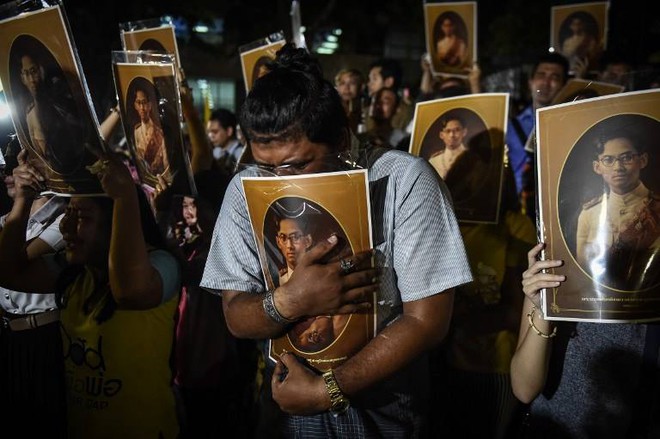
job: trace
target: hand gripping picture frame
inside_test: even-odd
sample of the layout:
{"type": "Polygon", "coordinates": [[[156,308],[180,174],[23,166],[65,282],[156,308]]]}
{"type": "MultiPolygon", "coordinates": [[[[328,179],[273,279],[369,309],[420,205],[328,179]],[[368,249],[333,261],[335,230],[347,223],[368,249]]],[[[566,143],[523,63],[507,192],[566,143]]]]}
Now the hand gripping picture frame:
{"type": "MultiPolygon", "coordinates": [[[[334,234],[339,241],[327,259],[327,263],[372,248],[371,220],[367,174],[367,170],[351,170],[347,171],[285,177],[241,177],[253,232],[267,289],[271,290],[289,281],[301,255],[319,242],[334,234]]],[[[312,367],[321,371],[336,367],[358,351],[376,335],[376,294],[373,294],[371,310],[345,315],[310,316],[292,325],[286,334],[269,342],[268,356],[274,363],[283,352],[294,352],[312,367]]]]}
{"type": "Polygon", "coordinates": [[[564,266],[550,271],[567,276],[559,288],[543,290],[543,311],[546,318],[552,320],[577,320],[607,322],[660,321],[660,194],[660,176],[657,172],[660,156],[660,90],[650,90],[616,94],[548,107],[537,111],[538,142],[537,165],[539,239],[546,244],[543,258],[564,260],[564,266]]]}
{"type": "Polygon", "coordinates": [[[64,10],[59,2],[22,2],[5,3],[0,9],[0,80],[4,85],[11,116],[21,147],[28,151],[28,159],[46,178],[42,193],[66,196],[103,194],[100,182],[88,169],[107,151],[100,134],[99,123],[96,115],[64,10]]]}

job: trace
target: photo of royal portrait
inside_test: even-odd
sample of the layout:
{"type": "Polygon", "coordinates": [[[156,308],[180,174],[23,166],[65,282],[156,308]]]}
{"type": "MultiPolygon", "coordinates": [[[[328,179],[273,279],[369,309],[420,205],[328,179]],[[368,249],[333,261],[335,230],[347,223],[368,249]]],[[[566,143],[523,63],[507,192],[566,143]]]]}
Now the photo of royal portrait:
{"type": "Polygon", "coordinates": [[[92,165],[104,149],[99,135],[98,122],[91,108],[74,54],[74,48],[69,45],[68,31],[58,6],[26,14],[0,22],[0,45],[2,49],[0,79],[7,86],[5,90],[16,132],[23,148],[28,150],[29,159],[47,178],[45,192],[60,194],[103,194],[99,181],[86,167],[92,165]],[[48,32],[43,30],[48,22],[48,32]]]}
{"type": "Polygon", "coordinates": [[[495,223],[498,219],[502,183],[504,144],[504,128],[508,105],[506,94],[484,94],[425,102],[417,104],[410,153],[427,159],[447,186],[451,194],[457,218],[462,222],[495,223]]]}
{"type": "Polygon", "coordinates": [[[143,183],[150,188],[156,188],[161,178],[169,186],[174,194],[196,194],[189,161],[184,146],[180,123],[181,113],[173,64],[143,64],[115,63],[115,81],[118,92],[122,122],[127,136],[138,172],[143,183]]]}
{"type": "Polygon", "coordinates": [[[609,95],[622,92],[625,87],[621,85],[577,78],[571,78],[566,83],[553,100],[552,105],[563,103],[571,102],[579,100],[609,95]]]}
{"type": "Polygon", "coordinates": [[[574,4],[566,6],[556,6],[551,8],[551,46],[569,60],[571,71],[575,71],[578,63],[586,65],[588,71],[597,71],[602,54],[606,47],[606,41],[608,17],[608,2],[593,2],[587,3],[574,4]]]}
{"type": "MultiPolygon", "coordinates": [[[[272,289],[283,285],[290,281],[303,256],[318,243],[326,240],[333,235],[337,237],[338,242],[330,254],[323,257],[326,263],[348,258],[368,247],[370,240],[368,199],[365,171],[348,171],[348,173],[335,173],[296,177],[254,178],[242,177],[243,184],[267,288],[272,289]],[[343,203],[348,203],[356,208],[348,214],[343,203]]],[[[373,311],[352,314],[311,316],[294,324],[284,336],[270,341],[270,357],[274,362],[282,351],[295,352],[307,360],[310,365],[320,370],[326,370],[339,364],[362,347],[374,334],[375,315],[373,311]]]]}
{"type": "Polygon", "coordinates": [[[477,56],[477,2],[458,2],[456,3],[448,3],[428,4],[424,5],[426,31],[427,51],[431,58],[432,71],[436,74],[449,74],[455,76],[467,76],[468,70],[472,65],[477,56]]]}
{"type": "Polygon", "coordinates": [[[540,156],[541,181],[551,185],[542,191],[543,202],[542,217],[553,243],[549,248],[553,259],[565,259],[568,270],[566,286],[548,295],[551,312],[575,317],[583,314],[589,318],[633,320],[660,317],[660,306],[654,305],[660,292],[660,177],[657,172],[660,161],[660,151],[657,141],[660,135],[659,107],[660,93],[633,92],[559,106],[563,119],[570,117],[572,124],[582,128],[564,134],[547,131],[559,125],[558,114],[549,109],[539,113],[539,134],[545,136],[539,143],[544,146],[540,156]],[[558,219],[557,224],[552,219],[553,213],[558,219]],[[549,181],[556,181],[556,190],[549,181]],[[556,170],[558,163],[564,165],[556,170]]]}
{"type": "Polygon", "coordinates": [[[177,67],[180,67],[180,61],[174,27],[170,25],[132,30],[125,30],[121,31],[121,37],[124,50],[131,51],[151,51],[161,53],[165,53],[173,55],[177,67]]]}
{"type": "Polygon", "coordinates": [[[240,53],[242,70],[246,91],[249,91],[254,83],[254,81],[268,72],[267,65],[270,62],[275,59],[276,52],[287,42],[284,40],[274,42],[265,44],[240,53]]]}

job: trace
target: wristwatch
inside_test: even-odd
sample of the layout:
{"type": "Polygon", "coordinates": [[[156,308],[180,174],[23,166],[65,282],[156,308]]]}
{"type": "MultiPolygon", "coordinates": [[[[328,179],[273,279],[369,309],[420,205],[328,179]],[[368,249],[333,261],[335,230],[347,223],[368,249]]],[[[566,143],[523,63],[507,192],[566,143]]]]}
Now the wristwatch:
{"type": "Polygon", "coordinates": [[[335,415],[340,415],[347,411],[350,405],[348,398],[343,394],[336,381],[333,370],[331,369],[322,374],[324,380],[325,386],[330,398],[331,403],[330,412],[335,415]]]}

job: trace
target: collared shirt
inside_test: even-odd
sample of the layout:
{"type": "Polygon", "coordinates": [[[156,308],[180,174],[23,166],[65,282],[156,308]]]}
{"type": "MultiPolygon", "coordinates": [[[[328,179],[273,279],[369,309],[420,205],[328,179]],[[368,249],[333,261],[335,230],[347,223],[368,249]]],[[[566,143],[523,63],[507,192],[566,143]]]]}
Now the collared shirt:
{"type": "MultiPolygon", "coordinates": [[[[369,168],[373,238],[377,265],[382,268],[377,309],[377,326],[379,331],[402,315],[403,303],[422,299],[471,281],[472,277],[464,246],[446,187],[425,159],[395,150],[386,150],[369,168]]],[[[419,370],[424,362],[420,359],[363,393],[364,398],[378,398],[379,402],[368,409],[358,404],[351,406],[345,415],[335,417],[327,412],[312,416],[293,416],[288,418],[291,434],[309,437],[324,437],[335,436],[340,432],[351,432],[352,437],[397,437],[415,430],[423,397],[422,393],[428,388],[427,376],[419,370]],[[363,420],[376,418],[380,420],[376,423],[363,420]]],[[[222,290],[240,291],[257,294],[266,290],[258,253],[250,224],[240,176],[256,176],[255,171],[245,170],[234,177],[228,188],[214,231],[209,254],[200,286],[218,293],[222,290]]]]}
{"type": "Polygon", "coordinates": [[[467,149],[464,144],[461,144],[455,151],[451,151],[446,148],[438,154],[429,159],[429,162],[436,170],[443,179],[446,179],[448,173],[454,163],[459,156],[464,153],[467,149]]]}
{"type": "Polygon", "coordinates": [[[244,149],[244,146],[236,139],[231,139],[228,143],[226,147],[214,147],[212,152],[215,160],[229,163],[230,161],[232,166],[234,164],[240,159],[244,149]]]}
{"type": "MultiPolygon", "coordinates": [[[[48,201],[29,218],[26,231],[26,241],[38,238],[44,241],[55,251],[61,250],[65,245],[58,227],[68,200],[61,197],[53,197],[48,201]]],[[[0,307],[10,314],[30,314],[43,312],[56,307],[54,294],[34,294],[14,291],[0,287],[0,307]]],[[[0,218],[0,228],[4,227],[7,214],[0,218]]]]}
{"type": "Polygon", "coordinates": [[[523,173],[525,166],[529,161],[530,157],[525,147],[529,137],[535,127],[535,117],[531,104],[515,117],[525,134],[525,139],[522,139],[513,125],[513,122],[509,121],[506,134],[506,141],[508,148],[508,153],[509,163],[515,177],[517,192],[520,193],[523,187],[523,173]]]}

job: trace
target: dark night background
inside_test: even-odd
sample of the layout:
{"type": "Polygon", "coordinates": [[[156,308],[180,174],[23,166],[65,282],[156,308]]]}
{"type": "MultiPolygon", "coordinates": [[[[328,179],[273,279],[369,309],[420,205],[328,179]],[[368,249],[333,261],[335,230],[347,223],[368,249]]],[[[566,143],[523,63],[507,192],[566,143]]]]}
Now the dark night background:
{"type": "MultiPolygon", "coordinates": [[[[177,26],[186,25],[190,29],[197,24],[216,25],[217,32],[202,35],[192,32],[178,41],[183,67],[188,77],[228,80],[236,82],[235,109],[239,106],[244,96],[238,51],[238,47],[281,29],[289,39],[291,35],[291,0],[185,0],[100,1],[64,0],[64,5],[87,80],[99,117],[104,117],[116,98],[111,71],[110,50],[120,50],[119,23],[169,15],[175,18],[177,26]]],[[[312,48],[315,38],[334,28],[344,29],[335,55],[319,55],[327,77],[331,78],[340,67],[357,67],[366,74],[368,63],[382,55],[399,59],[404,67],[404,83],[414,94],[419,82],[419,61],[424,50],[423,0],[326,0],[300,0],[300,7],[307,45],[312,48]]],[[[502,70],[519,68],[532,62],[549,46],[550,10],[551,6],[581,2],[537,0],[503,0],[499,1],[478,1],[478,32],[479,60],[483,78],[502,70]]],[[[660,18],[650,0],[611,0],[609,16],[608,49],[623,53],[630,57],[643,76],[656,75],[660,59],[660,18]]]]}

